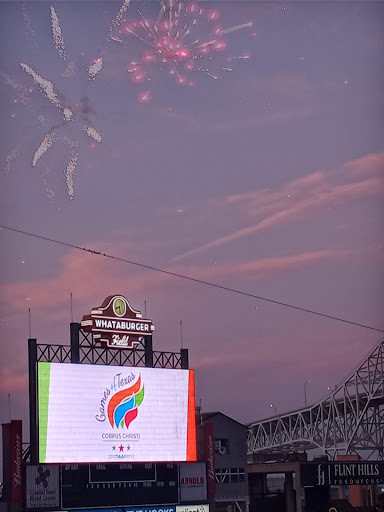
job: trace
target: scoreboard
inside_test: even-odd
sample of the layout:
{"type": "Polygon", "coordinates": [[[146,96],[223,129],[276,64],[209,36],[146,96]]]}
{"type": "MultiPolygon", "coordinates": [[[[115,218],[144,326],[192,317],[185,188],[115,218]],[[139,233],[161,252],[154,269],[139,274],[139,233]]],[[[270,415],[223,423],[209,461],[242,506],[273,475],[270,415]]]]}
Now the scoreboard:
{"type": "Polygon", "coordinates": [[[175,506],[199,503],[204,504],[208,501],[206,462],[127,463],[70,464],[52,464],[26,465],[25,506],[26,512],[41,512],[78,510],[117,509],[121,512],[125,509],[152,507],[151,509],[164,505],[176,510],[175,506]]]}
{"type": "Polygon", "coordinates": [[[98,464],[84,465],[70,464],[62,466],[62,506],[64,510],[72,509],[142,505],[174,504],[179,503],[178,467],[176,463],[157,464],[153,463],[131,464],[98,464]]]}

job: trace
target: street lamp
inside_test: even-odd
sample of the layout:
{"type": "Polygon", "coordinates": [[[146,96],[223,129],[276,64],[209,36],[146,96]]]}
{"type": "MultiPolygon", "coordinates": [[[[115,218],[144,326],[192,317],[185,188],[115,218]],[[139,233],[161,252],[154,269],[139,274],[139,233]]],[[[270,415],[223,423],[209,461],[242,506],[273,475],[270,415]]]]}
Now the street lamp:
{"type": "Polygon", "coordinates": [[[274,409],[274,410],[276,417],[278,413],[277,414],[277,409],[275,405],[274,404],[270,404],[270,407],[274,409]]]}
{"type": "Polygon", "coordinates": [[[311,382],[311,381],[309,378],[304,384],[304,393],[305,407],[307,407],[307,395],[306,388],[307,384],[311,382]]]}

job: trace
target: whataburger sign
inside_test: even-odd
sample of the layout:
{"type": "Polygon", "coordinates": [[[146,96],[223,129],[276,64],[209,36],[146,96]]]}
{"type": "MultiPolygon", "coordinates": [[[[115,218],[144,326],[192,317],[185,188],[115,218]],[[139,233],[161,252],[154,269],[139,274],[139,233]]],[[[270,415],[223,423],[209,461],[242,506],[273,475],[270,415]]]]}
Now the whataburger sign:
{"type": "Polygon", "coordinates": [[[95,340],[99,342],[104,346],[122,349],[131,349],[142,340],[144,336],[152,335],[154,328],[151,320],[143,319],[140,311],[134,310],[126,298],[121,295],[114,295],[106,298],[100,307],[92,309],[90,315],[85,315],[81,322],[82,329],[86,332],[92,332],[95,340]]]}

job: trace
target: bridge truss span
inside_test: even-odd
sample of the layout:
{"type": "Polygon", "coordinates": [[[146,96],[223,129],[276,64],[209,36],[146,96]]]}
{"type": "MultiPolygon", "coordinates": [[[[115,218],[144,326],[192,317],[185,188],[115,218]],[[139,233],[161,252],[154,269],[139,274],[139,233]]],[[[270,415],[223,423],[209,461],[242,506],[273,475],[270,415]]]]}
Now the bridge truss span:
{"type": "Polygon", "coordinates": [[[333,391],[332,395],[312,406],[299,410],[257,422],[248,425],[247,449],[250,460],[257,458],[257,454],[317,449],[334,459],[339,454],[358,454],[365,460],[375,459],[384,461],[384,340],[381,340],[361,365],[339,386],[333,391]]]}

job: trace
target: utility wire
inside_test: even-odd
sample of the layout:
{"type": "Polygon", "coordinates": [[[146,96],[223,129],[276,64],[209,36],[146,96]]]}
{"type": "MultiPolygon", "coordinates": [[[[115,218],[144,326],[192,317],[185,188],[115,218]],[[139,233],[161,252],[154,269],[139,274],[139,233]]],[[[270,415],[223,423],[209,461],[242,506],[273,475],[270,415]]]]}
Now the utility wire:
{"type": "Polygon", "coordinates": [[[323,313],[284,302],[260,296],[250,293],[192,277],[180,274],[148,265],[97,251],[84,247],[28,232],[0,224],[0,228],[14,232],[61,245],[93,254],[117,261],[130,264],[139,267],[158,272],[171,276],[180,278],[192,282],[212,287],[218,289],[259,300],[282,306],[300,311],[325,318],[360,327],[382,333],[384,333],[384,330],[371,326],[323,313]]]}

